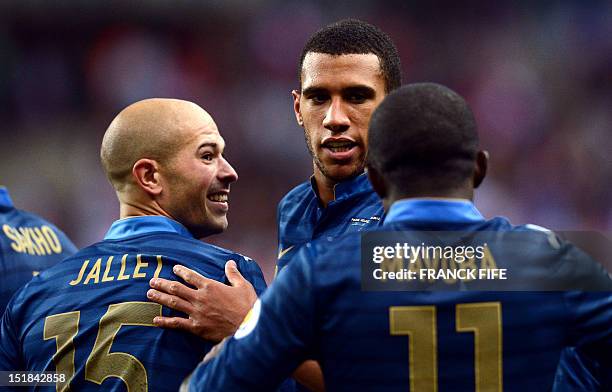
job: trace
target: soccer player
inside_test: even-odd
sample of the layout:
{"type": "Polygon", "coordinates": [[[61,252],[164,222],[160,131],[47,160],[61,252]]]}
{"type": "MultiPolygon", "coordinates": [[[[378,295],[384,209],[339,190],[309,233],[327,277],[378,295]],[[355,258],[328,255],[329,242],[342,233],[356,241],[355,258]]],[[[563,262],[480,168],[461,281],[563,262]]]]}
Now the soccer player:
{"type": "Polygon", "coordinates": [[[4,312],[7,304],[14,293],[21,287],[42,271],[54,265],[63,259],[75,253],[77,249],[65,234],[52,224],[38,216],[32,213],[15,208],[6,187],[0,187],[0,224],[1,228],[0,239],[0,315],[4,312]]]}
{"type": "Polygon", "coordinates": [[[478,149],[478,138],[472,112],[461,97],[443,86],[428,83],[405,86],[389,94],[374,114],[370,125],[368,174],[387,211],[384,226],[371,232],[430,231],[493,232],[496,265],[512,270],[523,287],[538,287],[540,283],[572,282],[579,279],[591,288],[608,292],[573,292],[410,291],[388,291],[370,292],[362,290],[361,234],[349,234],[333,240],[323,238],[301,248],[293,262],[280,273],[274,283],[258,300],[235,335],[216,347],[183,385],[183,389],[191,391],[244,390],[266,390],[274,387],[304,359],[315,358],[322,365],[327,390],[434,391],[539,391],[551,389],[562,349],[570,346],[609,370],[612,356],[612,282],[601,266],[570,244],[562,242],[551,233],[530,226],[514,227],[504,218],[485,219],[472,203],[473,193],[486,175],[488,155],[478,149]],[[517,244],[515,236],[527,234],[527,238],[517,244]]]}
{"type": "Polygon", "coordinates": [[[315,33],[304,46],[299,62],[300,89],[292,92],[297,123],[303,128],[307,146],[313,160],[314,173],[312,177],[289,192],[280,202],[278,208],[278,258],[277,271],[285,267],[291,259],[291,254],[304,244],[317,238],[338,236],[345,233],[356,232],[379,225],[382,221],[383,209],[381,201],[372,188],[364,172],[368,137],[368,124],[373,111],[386,95],[401,85],[401,72],[399,55],[391,39],[378,28],[360,20],[348,19],[327,26],[315,33]]]}
{"type": "MultiPolygon", "coordinates": [[[[313,34],[304,47],[299,60],[299,89],[292,92],[297,123],[303,128],[307,146],[313,159],[314,174],[310,179],[290,191],[280,202],[278,208],[278,256],[276,272],[285,267],[302,245],[316,238],[333,238],[345,233],[356,232],[379,225],[382,221],[383,206],[364,173],[365,159],[367,151],[367,128],[372,112],[387,94],[401,85],[401,72],[399,55],[389,36],[376,27],[360,20],[346,19],[329,25],[313,34]]],[[[230,319],[219,309],[237,298],[251,294],[245,290],[227,288],[225,293],[200,290],[189,317],[198,321],[196,328],[189,320],[160,318],[158,326],[186,329],[203,337],[218,334],[223,327],[227,336],[234,333],[243,318],[230,319]]],[[[178,298],[167,293],[170,282],[159,280],[152,286],[161,303],[169,305],[178,298]]],[[[321,389],[320,381],[310,384],[306,379],[319,378],[308,372],[298,376],[313,389],[321,389]]],[[[245,315],[249,308],[239,309],[236,303],[234,315],[245,315]]],[[[197,277],[197,281],[205,284],[205,280],[197,277]]],[[[310,371],[317,372],[311,363],[310,371]]]]}
{"type": "MultiPolygon", "coordinates": [[[[43,272],[14,296],[8,306],[1,323],[0,370],[56,371],[66,376],[57,382],[57,390],[98,391],[102,386],[105,390],[154,391],[175,391],[184,377],[194,368],[213,343],[184,332],[155,328],[154,319],[161,316],[177,316],[177,312],[147,301],[146,292],[150,278],[170,277],[174,266],[179,263],[211,279],[209,287],[224,286],[225,276],[232,282],[238,271],[260,292],[266,287],[263,275],[255,262],[239,254],[205,243],[199,240],[226,229],[230,184],[237,180],[237,173],[223,156],[225,144],[211,116],[194,103],[169,99],[147,99],[127,107],[112,121],[102,140],[101,158],[104,169],[116,192],[120,205],[120,219],[113,223],[103,241],[85,248],[59,264],[43,272]]],[[[180,310],[184,303],[176,303],[175,307],[180,310]]],[[[242,298],[251,304],[254,299],[242,298]]]]}

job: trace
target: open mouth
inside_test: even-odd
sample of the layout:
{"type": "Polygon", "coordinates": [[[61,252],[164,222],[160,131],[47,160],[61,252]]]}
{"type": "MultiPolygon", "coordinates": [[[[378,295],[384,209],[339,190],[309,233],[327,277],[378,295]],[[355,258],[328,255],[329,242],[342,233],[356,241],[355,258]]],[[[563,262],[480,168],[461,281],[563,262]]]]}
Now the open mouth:
{"type": "Polygon", "coordinates": [[[343,141],[328,141],[323,144],[323,147],[329,149],[331,152],[335,153],[348,152],[358,144],[354,142],[346,140],[341,140],[343,141]]]}
{"type": "Polygon", "coordinates": [[[223,192],[219,192],[217,193],[213,193],[207,196],[207,197],[210,201],[217,202],[226,203],[228,200],[228,193],[223,192]]]}

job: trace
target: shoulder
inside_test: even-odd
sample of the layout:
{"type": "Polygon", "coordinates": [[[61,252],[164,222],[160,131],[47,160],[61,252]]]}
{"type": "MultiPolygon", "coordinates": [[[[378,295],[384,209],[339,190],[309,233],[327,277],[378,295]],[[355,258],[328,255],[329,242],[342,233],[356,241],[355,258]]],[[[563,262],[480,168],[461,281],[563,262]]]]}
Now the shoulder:
{"type": "Polygon", "coordinates": [[[192,247],[191,252],[198,257],[204,256],[217,262],[224,266],[227,261],[232,260],[236,262],[241,270],[245,266],[249,268],[257,267],[259,270],[258,263],[250,257],[229,249],[194,239],[180,237],[194,246],[192,247]]]}
{"type": "Polygon", "coordinates": [[[229,260],[233,260],[238,263],[253,264],[258,264],[250,257],[242,254],[219,246],[198,241],[202,246],[202,251],[212,254],[218,255],[220,259],[229,260]]]}
{"type": "Polygon", "coordinates": [[[118,252],[125,253],[156,253],[166,255],[171,258],[184,262],[188,261],[197,262],[203,260],[221,266],[229,260],[235,260],[237,263],[239,260],[250,261],[250,258],[241,254],[228,249],[192,238],[186,237],[176,233],[152,233],[139,236],[116,240],[104,240],[89,246],[78,252],[76,256],[86,256],[98,254],[110,254],[118,252]]]}
{"type": "Polygon", "coordinates": [[[570,232],[556,232],[548,228],[533,224],[525,224],[516,226],[509,226],[502,236],[504,245],[502,249],[511,256],[513,265],[522,267],[520,271],[525,273],[526,278],[540,277],[536,279],[538,287],[552,287],[562,290],[612,290],[612,278],[601,263],[605,261],[596,259],[590,244],[580,242],[576,244],[572,242],[572,236],[570,232]]]}
{"type": "Polygon", "coordinates": [[[334,274],[336,277],[343,276],[353,275],[355,271],[359,272],[361,265],[360,261],[361,253],[361,233],[349,233],[336,237],[331,237],[325,236],[314,240],[302,246],[294,256],[290,265],[297,261],[301,263],[314,273],[322,276],[329,277],[334,274]]]}

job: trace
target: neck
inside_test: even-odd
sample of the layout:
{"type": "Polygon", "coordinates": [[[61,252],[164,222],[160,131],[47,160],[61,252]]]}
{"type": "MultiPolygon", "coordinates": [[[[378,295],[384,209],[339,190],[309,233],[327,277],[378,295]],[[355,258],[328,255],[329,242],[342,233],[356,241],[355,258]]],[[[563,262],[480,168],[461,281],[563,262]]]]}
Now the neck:
{"type": "Polygon", "coordinates": [[[334,186],[338,183],[331,180],[327,177],[317,168],[314,173],[314,177],[318,195],[320,201],[323,207],[327,207],[328,204],[335,199],[334,186]]]}
{"type": "Polygon", "coordinates": [[[120,217],[121,219],[129,217],[142,216],[164,216],[173,219],[172,217],[157,204],[149,204],[130,201],[120,201],[120,217]]]}

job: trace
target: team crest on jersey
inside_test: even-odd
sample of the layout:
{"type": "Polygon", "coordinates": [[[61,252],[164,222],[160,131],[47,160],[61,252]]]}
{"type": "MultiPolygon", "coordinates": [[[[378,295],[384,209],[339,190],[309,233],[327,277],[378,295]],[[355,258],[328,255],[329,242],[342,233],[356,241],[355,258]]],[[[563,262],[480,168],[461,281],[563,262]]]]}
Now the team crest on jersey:
{"type": "Polygon", "coordinates": [[[257,324],[260,315],[261,307],[261,301],[258,299],[252,308],[247,314],[242,323],[236,332],[234,336],[235,339],[241,339],[249,335],[255,328],[257,324]]]}
{"type": "Polygon", "coordinates": [[[376,222],[380,221],[380,217],[378,216],[372,216],[369,218],[365,218],[355,217],[351,218],[351,225],[356,226],[365,226],[374,222],[376,222]]]}

